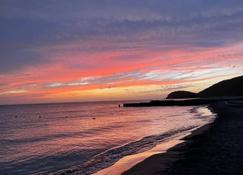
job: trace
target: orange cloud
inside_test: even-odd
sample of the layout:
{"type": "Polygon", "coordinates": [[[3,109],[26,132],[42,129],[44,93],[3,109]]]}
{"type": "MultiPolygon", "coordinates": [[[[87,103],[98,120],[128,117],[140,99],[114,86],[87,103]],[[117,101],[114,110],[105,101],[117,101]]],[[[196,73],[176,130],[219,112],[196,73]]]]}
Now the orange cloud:
{"type": "MultiPolygon", "coordinates": [[[[188,89],[199,90],[213,82],[209,80],[216,81],[228,77],[232,77],[241,74],[243,69],[243,55],[242,44],[240,43],[235,45],[201,50],[176,49],[170,50],[131,50],[130,52],[126,50],[102,51],[95,53],[67,53],[53,57],[52,62],[43,64],[33,67],[29,67],[17,73],[4,74],[0,75],[1,82],[0,87],[0,98],[2,102],[14,101],[29,102],[56,101],[89,100],[102,99],[107,93],[107,99],[119,99],[130,98],[138,96],[138,98],[150,98],[158,96],[157,89],[172,85],[187,84],[188,89]],[[141,88],[146,89],[147,86],[152,88],[150,94],[142,93],[141,88]],[[126,95],[126,90],[133,89],[133,95],[126,95]],[[201,85],[196,88],[189,83],[201,85]],[[208,80],[208,84],[199,84],[208,80]],[[153,87],[157,91],[153,93],[153,87]],[[109,90],[114,93],[108,94],[109,90]],[[138,86],[140,90],[135,91],[138,86]]],[[[158,94],[163,95],[163,91],[158,94]]]]}

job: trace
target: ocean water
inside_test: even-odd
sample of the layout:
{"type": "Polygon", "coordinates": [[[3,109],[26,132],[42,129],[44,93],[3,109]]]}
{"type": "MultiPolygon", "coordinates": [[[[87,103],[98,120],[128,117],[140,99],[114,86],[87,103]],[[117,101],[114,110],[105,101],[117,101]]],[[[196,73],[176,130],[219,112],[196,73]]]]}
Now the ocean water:
{"type": "Polygon", "coordinates": [[[121,158],[125,156],[145,151],[152,148],[163,141],[179,134],[185,134],[212,121],[214,116],[207,107],[203,106],[197,107],[160,107],[138,108],[119,108],[117,102],[111,102],[101,103],[97,102],[95,103],[76,103],[54,104],[26,105],[4,106],[0,106],[0,174],[3,175],[53,174],[57,174],[65,169],[70,171],[78,169],[80,174],[91,174],[97,171],[113,164],[121,158]]]}

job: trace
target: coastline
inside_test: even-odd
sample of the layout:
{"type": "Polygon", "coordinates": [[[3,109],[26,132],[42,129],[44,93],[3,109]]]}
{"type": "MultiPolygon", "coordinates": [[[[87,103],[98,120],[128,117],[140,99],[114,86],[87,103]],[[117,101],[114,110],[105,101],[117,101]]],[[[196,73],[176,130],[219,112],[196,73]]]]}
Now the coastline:
{"type": "Polygon", "coordinates": [[[158,154],[152,156],[139,163],[127,171],[123,172],[122,175],[159,175],[186,175],[225,174],[243,174],[243,171],[241,167],[243,167],[243,155],[237,153],[243,152],[242,143],[243,145],[243,138],[241,137],[243,134],[243,107],[237,107],[228,106],[224,101],[210,106],[210,108],[217,116],[214,122],[206,125],[196,130],[190,135],[183,138],[184,142],[168,150],[166,153],[158,154]]]}
{"type": "MultiPolygon", "coordinates": [[[[187,133],[179,133],[171,137],[169,137],[161,143],[157,145],[153,148],[147,151],[130,155],[124,157],[114,164],[93,174],[94,175],[112,175],[125,174],[125,172],[129,171],[134,168],[141,164],[141,168],[142,172],[139,171],[136,173],[132,170],[132,175],[134,174],[144,174],[148,175],[149,174],[153,174],[152,171],[155,170],[160,169],[165,169],[169,166],[166,164],[174,162],[177,158],[178,154],[174,152],[170,152],[167,151],[175,147],[179,147],[181,145],[185,144],[186,140],[187,139],[188,139],[193,135],[197,135],[204,131],[208,129],[210,125],[214,120],[215,119],[213,116],[212,120],[208,123],[189,130],[187,133]],[[160,161],[158,161],[159,156],[157,156],[161,154],[166,155],[166,158],[164,158],[160,161]],[[147,158],[150,161],[149,166],[143,166],[143,162],[147,162],[147,158]],[[167,156],[168,152],[170,156],[167,156]],[[161,167],[161,164],[163,164],[163,167],[161,167]]],[[[191,112],[194,112],[194,107],[191,112]]],[[[196,107],[199,108],[201,107],[196,107]]]]}
{"type": "Polygon", "coordinates": [[[167,151],[153,155],[140,162],[131,168],[126,171],[125,171],[120,175],[155,175],[160,174],[165,171],[169,168],[170,168],[173,163],[182,158],[182,155],[181,155],[185,148],[184,147],[195,137],[202,134],[209,129],[213,123],[209,123],[193,131],[189,135],[185,136],[180,139],[181,142],[168,149],[167,151]]]}
{"type": "Polygon", "coordinates": [[[171,163],[175,162],[178,158],[178,152],[175,152],[174,149],[177,149],[186,144],[186,140],[192,137],[200,134],[206,130],[210,127],[211,123],[202,126],[198,128],[192,130],[190,133],[178,135],[173,137],[169,138],[160,144],[159,144],[150,150],[143,152],[126,156],[121,159],[117,162],[111,166],[101,170],[91,175],[126,175],[131,173],[131,175],[146,175],[155,174],[155,171],[160,170],[166,170],[169,166],[171,163]],[[161,160],[161,155],[163,156],[161,160]],[[172,150],[173,148],[173,151],[169,151],[172,150]]]}
{"type": "Polygon", "coordinates": [[[183,134],[172,139],[168,138],[169,139],[163,142],[164,143],[159,144],[153,148],[147,151],[139,153],[126,156],[121,159],[117,162],[111,166],[101,170],[91,175],[115,175],[122,174],[123,172],[128,170],[147,159],[147,158],[152,156],[155,155],[164,153],[170,148],[183,142],[181,139],[185,137],[183,134]]]}

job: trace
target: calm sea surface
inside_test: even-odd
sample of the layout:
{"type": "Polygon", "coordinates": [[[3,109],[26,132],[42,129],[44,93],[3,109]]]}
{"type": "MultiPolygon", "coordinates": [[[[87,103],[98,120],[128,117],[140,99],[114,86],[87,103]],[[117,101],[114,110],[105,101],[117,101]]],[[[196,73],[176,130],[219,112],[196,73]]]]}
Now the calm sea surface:
{"type": "Polygon", "coordinates": [[[77,103],[55,104],[27,105],[5,106],[0,106],[0,175],[15,175],[44,174],[53,173],[63,169],[74,168],[79,168],[83,174],[89,174],[112,164],[124,156],[147,150],[166,139],[178,134],[187,133],[192,129],[206,124],[214,119],[214,115],[205,107],[165,107],[143,108],[118,108],[118,102],[107,103],[77,103]]]}

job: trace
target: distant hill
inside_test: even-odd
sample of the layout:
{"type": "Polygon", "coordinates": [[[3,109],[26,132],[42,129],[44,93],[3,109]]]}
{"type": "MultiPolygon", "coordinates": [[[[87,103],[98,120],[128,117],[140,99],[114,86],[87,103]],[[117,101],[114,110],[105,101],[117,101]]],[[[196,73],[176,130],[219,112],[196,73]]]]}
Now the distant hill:
{"type": "Polygon", "coordinates": [[[167,98],[168,99],[178,99],[191,98],[195,98],[197,94],[192,92],[186,91],[177,91],[170,93],[167,98]]]}
{"type": "Polygon", "coordinates": [[[239,76],[241,77],[238,77],[227,80],[222,81],[211,86],[198,93],[196,93],[185,91],[177,91],[170,93],[167,97],[167,99],[172,99],[172,98],[176,99],[181,98],[193,98],[193,96],[197,98],[201,98],[220,97],[241,96],[243,96],[243,76],[239,76]]]}

